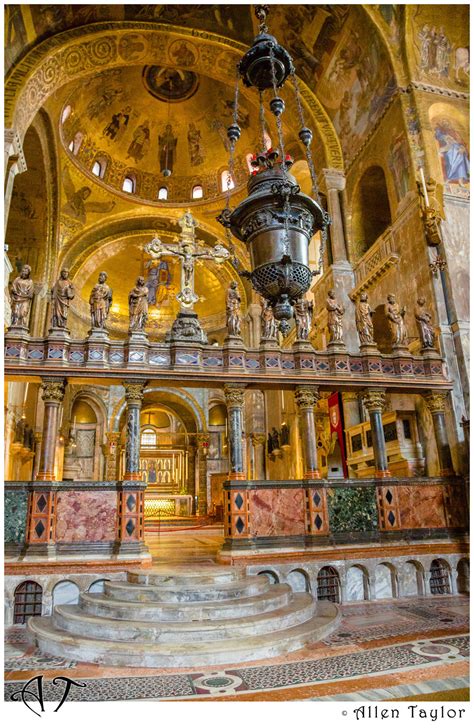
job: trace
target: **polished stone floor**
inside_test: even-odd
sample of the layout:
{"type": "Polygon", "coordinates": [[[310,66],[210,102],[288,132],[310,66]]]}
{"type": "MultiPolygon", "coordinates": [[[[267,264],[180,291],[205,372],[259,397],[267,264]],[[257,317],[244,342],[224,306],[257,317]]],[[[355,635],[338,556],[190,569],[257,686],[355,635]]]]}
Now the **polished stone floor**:
{"type": "MultiPolygon", "coordinates": [[[[46,682],[45,699],[57,700],[62,687],[52,685],[54,676],[64,675],[85,683],[83,688],[72,687],[69,699],[83,701],[124,700],[275,701],[298,700],[383,700],[402,699],[408,696],[467,691],[469,676],[469,599],[464,596],[440,596],[346,604],[342,606],[342,620],[336,631],[324,640],[290,655],[245,664],[188,669],[150,669],[105,667],[44,655],[30,643],[25,628],[17,627],[6,630],[5,663],[5,690],[7,699],[34,675],[42,674],[46,682]]],[[[213,563],[223,541],[222,528],[208,526],[197,529],[166,531],[147,535],[147,541],[155,563],[213,563]]]]}

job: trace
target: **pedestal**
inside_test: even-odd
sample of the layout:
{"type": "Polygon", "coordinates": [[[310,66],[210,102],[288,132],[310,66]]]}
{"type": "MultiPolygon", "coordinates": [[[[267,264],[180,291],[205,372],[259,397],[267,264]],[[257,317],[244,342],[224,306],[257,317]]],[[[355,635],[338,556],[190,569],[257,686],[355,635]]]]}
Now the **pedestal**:
{"type": "Polygon", "coordinates": [[[148,347],[148,338],[145,332],[139,331],[129,331],[129,337],[125,344],[125,364],[139,367],[146,364],[146,358],[148,347]]]}
{"type": "Polygon", "coordinates": [[[68,329],[56,327],[52,327],[48,332],[47,345],[47,350],[45,355],[46,363],[56,366],[59,364],[69,367],[70,332],[68,329]]]}
{"type": "Polygon", "coordinates": [[[110,339],[106,330],[104,329],[91,329],[86,340],[86,354],[85,358],[87,367],[108,366],[109,360],[110,339]]]}
{"type": "Polygon", "coordinates": [[[193,343],[208,344],[207,336],[201,326],[196,313],[192,311],[180,311],[172,325],[170,332],[166,335],[165,340],[168,343],[180,342],[185,343],[193,343]]]}

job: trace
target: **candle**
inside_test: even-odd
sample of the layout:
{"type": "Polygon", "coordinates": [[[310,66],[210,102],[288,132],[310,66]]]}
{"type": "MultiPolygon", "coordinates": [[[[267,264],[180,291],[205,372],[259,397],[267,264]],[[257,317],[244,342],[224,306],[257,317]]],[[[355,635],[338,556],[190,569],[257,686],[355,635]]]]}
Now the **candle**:
{"type": "Polygon", "coordinates": [[[429,201],[424,174],[423,169],[420,165],[419,171],[425,200],[426,207],[429,207],[429,201]]]}

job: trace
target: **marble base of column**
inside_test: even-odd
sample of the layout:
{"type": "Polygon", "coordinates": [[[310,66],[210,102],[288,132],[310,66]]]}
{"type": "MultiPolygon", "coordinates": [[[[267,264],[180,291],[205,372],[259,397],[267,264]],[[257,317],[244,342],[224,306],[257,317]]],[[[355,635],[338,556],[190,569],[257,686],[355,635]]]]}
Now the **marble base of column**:
{"type": "Polygon", "coordinates": [[[305,480],[318,480],[322,478],[321,473],[317,470],[311,470],[305,472],[303,478],[305,480]]]}
{"type": "Polygon", "coordinates": [[[143,482],[143,479],[141,473],[125,473],[122,480],[125,481],[139,481],[143,482]]]}
{"type": "Polygon", "coordinates": [[[374,474],[374,478],[379,479],[387,478],[391,478],[392,476],[390,471],[388,470],[375,470],[374,474]]]}
{"type": "Polygon", "coordinates": [[[38,481],[50,482],[55,480],[54,473],[54,471],[48,471],[38,472],[36,478],[37,482],[38,481]]]}
{"type": "Polygon", "coordinates": [[[237,472],[232,472],[228,474],[229,480],[245,480],[247,479],[244,473],[240,472],[236,473],[237,472]]]}

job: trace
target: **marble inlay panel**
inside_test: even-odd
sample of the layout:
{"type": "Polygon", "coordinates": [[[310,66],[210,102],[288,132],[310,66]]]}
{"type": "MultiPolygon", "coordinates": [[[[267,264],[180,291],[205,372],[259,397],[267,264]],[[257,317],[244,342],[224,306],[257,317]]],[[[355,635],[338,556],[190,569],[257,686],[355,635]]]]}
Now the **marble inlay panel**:
{"type": "Polygon", "coordinates": [[[24,543],[26,531],[27,507],[27,491],[22,491],[14,492],[6,490],[4,494],[4,539],[5,543],[24,543]]]}
{"type": "Polygon", "coordinates": [[[91,493],[70,491],[63,493],[59,493],[57,500],[57,515],[56,536],[57,542],[96,541],[114,541],[117,513],[117,497],[115,492],[97,492],[91,493]]]}
{"type": "Polygon", "coordinates": [[[280,536],[303,535],[305,531],[305,509],[303,488],[285,490],[277,489],[264,489],[251,492],[250,497],[250,530],[251,536],[280,536]]]}
{"type": "Polygon", "coordinates": [[[378,564],[375,569],[375,582],[374,593],[375,599],[389,599],[393,597],[392,582],[392,575],[389,567],[383,564],[378,564]]]}
{"type": "Polygon", "coordinates": [[[405,485],[397,487],[400,518],[400,527],[404,529],[411,528],[441,528],[447,525],[445,519],[442,488],[436,485],[421,487],[405,485]]]}
{"type": "Polygon", "coordinates": [[[364,600],[364,581],[365,577],[363,571],[358,567],[352,567],[348,569],[346,577],[346,601],[360,601],[364,600]]]}
{"type": "Polygon", "coordinates": [[[414,563],[406,562],[402,566],[398,571],[398,579],[400,594],[401,597],[418,596],[418,590],[417,569],[414,563]]]}

